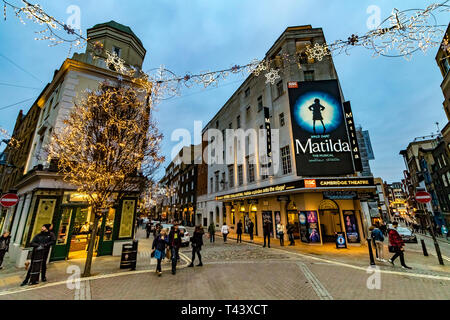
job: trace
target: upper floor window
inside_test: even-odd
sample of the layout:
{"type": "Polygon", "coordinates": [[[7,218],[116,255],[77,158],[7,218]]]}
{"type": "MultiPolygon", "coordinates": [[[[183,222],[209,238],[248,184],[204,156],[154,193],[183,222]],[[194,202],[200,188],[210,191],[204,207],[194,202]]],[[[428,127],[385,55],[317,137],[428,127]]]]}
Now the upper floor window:
{"type": "Polygon", "coordinates": [[[281,153],[282,167],[283,173],[284,175],[289,174],[292,172],[291,163],[291,159],[290,155],[289,146],[284,146],[286,147],[281,148],[281,153]]]}
{"type": "Polygon", "coordinates": [[[250,88],[247,88],[245,91],[244,95],[246,98],[250,96],[250,88]]]}
{"type": "Polygon", "coordinates": [[[263,108],[263,101],[262,96],[259,96],[257,100],[258,108],[258,112],[260,112],[263,108]]]}
{"type": "Polygon", "coordinates": [[[251,106],[248,106],[246,109],[246,121],[249,121],[250,120],[251,112],[251,106]]]}
{"type": "Polygon", "coordinates": [[[308,71],[304,71],[304,77],[305,81],[313,81],[315,80],[314,71],[315,70],[312,70],[308,71]]]}
{"type": "Polygon", "coordinates": [[[237,116],[237,128],[240,128],[241,126],[240,116],[241,115],[237,116]]]}
{"type": "Polygon", "coordinates": [[[283,127],[285,124],[284,113],[280,113],[279,116],[280,127],[283,127]]]}
{"type": "Polygon", "coordinates": [[[242,185],[243,183],[243,167],[244,166],[240,165],[238,167],[238,181],[239,185],[242,185]]]}
{"type": "Polygon", "coordinates": [[[228,174],[229,184],[229,188],[233,188],[234,186],[234,167],[235,166],[231,165],[229,166],[228,167],[228,174]]]}
{"type": "Polygon", "coordinates": [[[283,82],[282,80],[280,81],[276,84],[277,96],[278,97],[282,95],[284,93],[283,88],[283,82]]]}
{"type": "Polygon", "coordinates": [[[121,55],[121,48],[114,46],[113,47],[113,51],[119,58],[121,55]]]}

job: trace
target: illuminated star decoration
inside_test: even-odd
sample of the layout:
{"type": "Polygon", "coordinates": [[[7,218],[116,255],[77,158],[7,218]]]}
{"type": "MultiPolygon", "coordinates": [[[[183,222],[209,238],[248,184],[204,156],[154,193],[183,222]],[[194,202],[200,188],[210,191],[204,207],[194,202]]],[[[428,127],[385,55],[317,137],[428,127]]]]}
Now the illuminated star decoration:
{"type": "Polygon", "coordinates": [[[281,78],[279,74],[279,70],[273,69],[272,69],[267,73],[265,74],[266,78],[266,84],[270,84],[269,83],[273,85],[277,80],[281,78]]]}

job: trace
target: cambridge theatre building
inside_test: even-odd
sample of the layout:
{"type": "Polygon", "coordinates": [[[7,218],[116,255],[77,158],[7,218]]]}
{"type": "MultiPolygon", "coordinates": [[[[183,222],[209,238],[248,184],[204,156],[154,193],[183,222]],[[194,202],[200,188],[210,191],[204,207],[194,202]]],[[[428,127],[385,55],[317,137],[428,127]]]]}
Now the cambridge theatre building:
{"type": "Polygon", "coordinates": [[[264,73],[258,76],[251,74],[203,130],[203,139],[209,141],[206,152],[210,158],[207,177],[208,190],[206,194],[198,196],[197,207],[202,217],[196,220],[208,225],[212,222],[219,226],[226,222],[234,233],[241,219],[246,234],[249,220],[254,222],[256,235],[263,236],[263,220],[268,219],[272,225],[272,237],[276,239],[276,226],[279,221],[285,226],[288,222],[295,226],[294,237],[306,244],[316,244],[335,243],[338,236],[345,237],[348,245],[364,243],[371,220],[367,201],[373,199],[376,188],[372,177],[361,177],[362,168],[350,102],[345,101],[331,55],[320,59],[310,59],[304,54],[307,47],[325,43],[322,29],[309,26],[288,27],[265,56],[275,62],[272,67],[277,69],[280,77],[274,84],[267,82],[264,73]],[[297,57],[297,62],[287,63],[285,59],[277,59],[287,55],[297,57]],[[238,128],[246,132],[243,136],[229,139],[238,128]],[[220,154],[229,159],[225,162],[215,161],[220,154]],[[250,131],[258,131],[256,144],[253,140],[250,131]],[[223,140],[223,147],[215,149],[220,136],[223,140]],[[223,134],[213,138],[216,132],[223,134]],[[239,152],[239,146],[246,146],[239,152]]]}

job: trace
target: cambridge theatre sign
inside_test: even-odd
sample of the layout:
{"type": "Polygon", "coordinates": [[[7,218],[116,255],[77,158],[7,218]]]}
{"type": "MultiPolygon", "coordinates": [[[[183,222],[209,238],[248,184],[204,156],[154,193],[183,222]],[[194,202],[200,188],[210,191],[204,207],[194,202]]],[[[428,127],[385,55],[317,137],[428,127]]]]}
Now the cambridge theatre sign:
{"type": "Polygon", "coordinates": [[[362,171],[362,167],[350,103],[343,102],[337,80],[327,80],[323,81],[288,82],[292,129],[293,135],[297,175],[318,177],[323,176],[336,176],[353,174],[357,171],[362,171]]]}
{"type": "Polygon", "coordinates": [[[254,197],[266,195],[274,193],[275,194],[290,191],[295,191],[316,189],[320,190],[327,189],[338,189],[363,188],[375,188],[374,182],[373,178],[332,178],[328,179],[305,179],[283,184],[250,190],[246,191],[219,196],[214,199],[217,201],[224,201],[242,198],[254,197]]]}

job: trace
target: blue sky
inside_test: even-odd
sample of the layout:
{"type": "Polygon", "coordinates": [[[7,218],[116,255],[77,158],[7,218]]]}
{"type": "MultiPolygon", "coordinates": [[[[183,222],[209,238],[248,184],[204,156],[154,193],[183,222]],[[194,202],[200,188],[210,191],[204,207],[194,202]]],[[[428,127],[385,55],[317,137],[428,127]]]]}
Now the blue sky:
{"type": "MultiPolygon", "coordinates": [[[[387,17],[394,7],[401,9],[426,7],[431,1],[410,0],[406,1],[396,0],[295,0],[291,1],[243,0],[220,1],[216,0],[165,0],[131,1],[103,0],[89,1],[71,0],[45,1],[41,0],[40,4],[50,13],[64,21],[70,16],[65,10],[71,5],[78,5],[81,9],[81,26],[84,31],[95,24],[113,20],[131,27],[148,50],[143,69],[147,71],[162,65],[178,74],[218,69],[248,62],[255,58],[263,58],[265,53],[282,32],[289,26],[310,24],[314,27],[322,27],[328,42],[338,39],[345,39],[353,33],[363,34],[368,31],[366,22],[370,15],[366,11],[371,4],[379,6],[382,17],[387,17]]],[[[356,123],[369,130],[376,160],[370,162],[374,174],[390,182],[401,179],[404,163],[399,153],[413,138],[436,132],[435,122],[439,122],[441,129],[447,122],[442,106],[443,97],[440,87],[442,77],[434,59],[437,49],[431,49],[427,54],[417,53],[410,62],[402,58],[372,58],[371,52],[361,47],[352,50],[350,55],[339,55],[333,58],[346,99],[351,101],[356,123]]],[[[7,21],[0,20],[0,82],[29,87],[23,88],[0,85],[0,127],[12,132],[19,109],[28,111],[32,101],[1,110],[5,106],[37,96],[68,55],[68,48],[63,46],[49,48],[46,42],[33,40],[38,27],[30,22],[24,27],[10,11],[7,21]],[[9,62],[5,57],[17,64],[21,69],[9,62]]],[[[217,88],[207,89],[196,87],[183,91],[183,95],[158,104],[156,117],[164,135],[163,150],[168,159],[175,143],[170,141],[171,132],[177,128],[186,128],[192,131],[194,120],[201,120],[205,125],[227,100],[243,81],[243,77],[232,77],[217,88]]]]}

